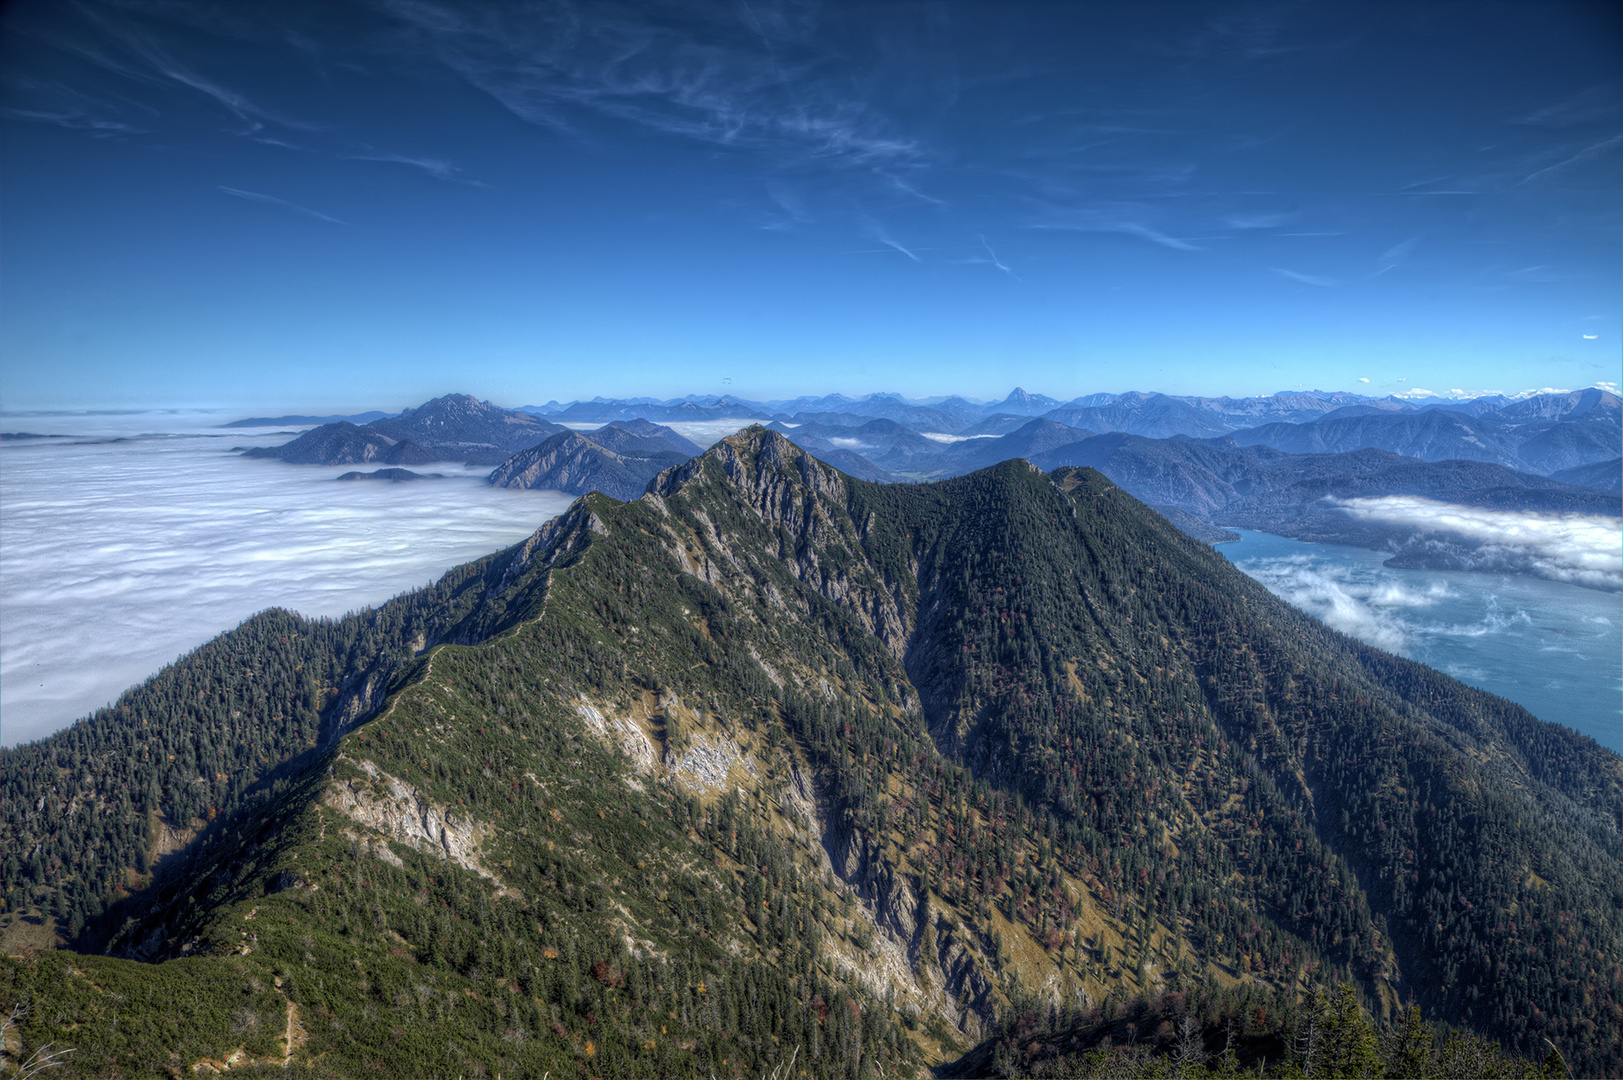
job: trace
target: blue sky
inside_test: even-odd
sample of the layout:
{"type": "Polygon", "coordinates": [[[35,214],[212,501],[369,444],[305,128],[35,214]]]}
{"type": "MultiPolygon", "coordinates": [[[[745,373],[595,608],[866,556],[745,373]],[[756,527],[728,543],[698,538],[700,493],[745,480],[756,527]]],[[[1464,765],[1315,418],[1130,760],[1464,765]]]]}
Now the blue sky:
{"type": "Polygon", "coordinates": [[[1016,384],[1063,399],[1096,390],[1248,395],[1297,388],[1479,393],[1618,382],[1622,283],[1623,31],[1615,5],[1559,2],[1023,3],[453,3],[395,0],[222,4],[208,0],[15,0],[1,13],[0,409],[183,405],[330,410],[404,406],[456,389],[512,405],[585,397],[731,392],[757,399],[836,391],[1000,397],[1016,384]]]}

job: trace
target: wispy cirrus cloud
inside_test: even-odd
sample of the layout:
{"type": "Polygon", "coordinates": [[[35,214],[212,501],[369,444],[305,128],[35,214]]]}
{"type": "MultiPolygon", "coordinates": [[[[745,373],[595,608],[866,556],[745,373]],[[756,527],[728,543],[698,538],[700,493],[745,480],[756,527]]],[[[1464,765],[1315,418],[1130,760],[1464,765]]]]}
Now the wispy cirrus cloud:
{"type": "Polygon", "coordinates": [[[245,123],[250,131],[256,131],[269,121],[283,127],[306,128],[312,126],[271,112],[259,106],[240,93],[164,59],[154,56],[154,67],[163,75],[175,83],[188,88],[210,99],[245,123]]]}
{"type": "Polygon", "coordinates": [[[267,194],[219,185],[219,190],[236,198],[281,208],[304,216],[334,224],[343,225],[348,223],[292,201],[267,194]]]}
{"type": "MultiPolygon", "coordinates": [[[[1442,223],[1461,211],[1502,215],[1507,192],[1518,215],[1550,217],[1556,203],[1527,193],[1600,186],[1617,138],[1616,83],[1554,101],[1535,96],[1509,108],[1490,106],[1415,143],[1378,138],[1368,108],[1385,109],[1379,94],[1325,105],[1317,123],[1308,99],[1288,92],[1307,53],[1328,65],[1321,75],[1360,80],[1377,67],[1334,55],[1383,17],[1268,1],[1172,17],[1097,18],[1087,5],[1057,5],[1052,20],[1004,20],[993,5],[831,6],[812,0],[610,0],[475,4],[460,0],[355,0],[352,4],[220,5],[201,0],[72,0],[51,44],[127,86],[164,110],[158,122],[109,107],[7,99],[30,119],[110,137],[157,130],[203,132],[330,159],[398,166],[446,183],[476,184],[445,146],[468,144],[436,108],[393,117],[379,103],[464,83],[446,94],[463,117],[508,113],[528,123],[477,129],[504,152],[478,154],[497,171],[509,146],[559,141],[586,152],[632,147],[643,163],[696,148],[717,174],[754,173],[717,201],[764,230],[830,225],[862,238],[866,216],[884,218],[896,254],[989,266],[1002,274],[1046,272],[1019,247],[1033,229],[1114,235],[1190,256],[1198,272],[1275,277],[1353,297],[1352,283],[1405,266],[1425,230],[1428,274],[1461,272],[1460,235],[1442,223]],[[1001,237],[995,254],[974,242],[979,235],[1001,237]],[[1317,137],[1327,126],[1343,133],[1332,145],[1317,137]]],[[[1557,257],[1521,249],[1503,256],[1505,270],[1557,257]]],[[[231,173],[255,192],[280,183],[231,173]]]]}
{"type": "Polygon", "coordinates": [[[1160,246],[1181,251],[1196,251],[1201,250],[1198,246],[1186,240],[1175,237],[1138,222],[1124,221],[1113,223],[1107,231],[1118,232],[1141,239],[1160,246]]]}
{"type": "MultiPolygon", "coordinates": [[[[0,116],[25,122],[47,124],[85,132],[98,137],[143,134],[151,130],[159,114],[152,106],[132,101],[128,96],[74,85],[61,75],[45,78],[10,71],[2,74],[4,95],[9,104],[0,108],[0,116]]],[[[71,45],[67,50],[73,56],[80,50],[71,45]]],[[[91,61],[97,66],[103,66],[99,58],[91,61]]]]}
{"type": "Polygon", "coordinates": [[[584,136],[589,116],[608,117],[674,137],[725,148],[769,153],[782,162],[814,162],[898,170],[920,165],[928,154],[919,141],[900,130],[849,77],[830,77],[832,54],[817,38],[817,20],[810,8],[757,4],[731,9],[669,9],[656,5],[606,4],[595,7],[589,20],[572,9],[539,7],[459,9],[426,0],[384,0],[379,6],[412,31],[415,48],[424,50],[527,123],[584,136]]]}
{"type": "Polygon", "coordinates": [[[1253,62],[1301,51],[1307,46],[1290,34],[1290,22],[1284,9],[1267,5],[1235,5],[1205,19],[1168,48],[1176,54],[1193,57],[1253,62]]]}
{"type": "Polygon", "coordinates": [[[0,108],[0,115],[10,119],[36,123],[44,123],[104,136],[145,134],[149,129],[105,117],[94,115],[89,110],[37,108],[0,108]]]}
{"type": "Polygon", "coordinates": [[[1549,266],[1544,264],[1535,264],[1513,270],[1505,271],[1503,276],[1519,281],[1526,282],[1547,283],[1560,280],[1560,275],[1549,266]]]}
{"type": "Polygon", "coordinates": [[[1537,169],[1520,180],[1517,186],[1522,186],[1564,171],[1593,159],[1600,157],[1623,144],[1623,133],[1617,133],[1595,141],[1575,150],[1554,163],[1537,169]]]}
{"type": "Polygon", "coordinates": [[[1623,84],[1611,81],[1509,119],[1510,132],[1480,149],[1477,168],[1465,172],[1431,177],[1399,188],[1396,194],[1408,196],[1491,196],[1507,194],[1525,186],[1558,183],[1569,188],[1606,182],[1583,167],[1614,153],[1623,143],[1620,123],[1623,119],[1623,84]]]}
{"type": "Polygon", "coordinates": [[[1308,274],[1282,267],[1269,267],[1268,269],[1273,273],[1299,283],[1321,288],[1330,288],[1337,287],[1340,283],[1333,279],[1316,275],[1308,274]]]}
{"type": "MultiPolygon", "coordinates": [[[[15,32],[70,60],[79,85],[15,75],[5,80],[10,105],[0,113],[14,119],[83,130],[97,136],[138,136],[185,128],[186,99],[226,114],[233,123],[226,133],[264,145],[342,160],[366,160],[409,165],[441,180],[473,184],[457,164],[439,157],[399,153],[344,134],[328,119],[313,121],[297,115],[298,110],[266,104],[261,95],[236,85],[229,66],[169,25],[159,29],[150,8],[115,2],[72,5],[70,19],[34,25],[26,22],[15,32]]],[[[207,5],[178,3],[164,8],[161,14],[176,24],[264,47],[287,44],[297,52],[309,44],[291,30],[256,24],[245,13],[207,5]],[[277,34],[276,42],[262,40],[268,32],[277,34]]]]}
{"type": "Polygon", "coordinates": [[[116,8],[98,9],[83,4],[75,9],[83,20],[80,34],[49,34],[48,43],[90,65],[132,81],[182,89],[210,101],[243,123],[242,134],[252,134],[269,125],[298,130],[313,130],[314,126],[258,104],[247,94],[226,85],[178,58],[172,49],[135,19],[124,17],[116,8]]]}
{"type": "Polygon", "coordinates": [[[483,186],[482,182],[465,177],[461,167],[452,162],[440,159],[415,157],[393,152],[368,151],[341,155],[349,160],[403,165],[417,169],[436,179],[451,182],[483,186]]]}
{"type": "Polygon", "coordinates": [[[768,200],[775,209],[760,227],[768,230],[785,231],[801,227],[811,222],[815,218],[805,193],[800,187],[769,179],[764,186],[768,200]]]}
{"type": "Polygon", "coordinates": [[[1010,277],[1019,280],[1018,276],[1009,266],[1005,265],[987,241],[985,235],[979,237],[982,246],[986,253],[987,257],[986,261],[995,268],[1010,277]]]}
{"type": "Polygon", "coordinates": [[[1378,267],[1373,276],[1380,276],[1396,268],[1406,262],[1415,249],[1419,246],[1422,236],[1416,235],[1392,246],[1382,253],[1377,261],[1378,267]]]}
{"type": "Polygon", "coordinates": [[[1516,124],[1546,128],[1566,128],[1614,121],[1623,115],[1623,84],[1611,82],[1594,86],[1513,119],[1516,124]]]}
{"type": "Polygon", "coordinates": [[[1222,223],[1229,229],[1244,232],[1276,229],[1294,219],[1298,215],[1288,212],[1239,212],[1226,215],[1222,223]]]}
{"type": "Polygon", "coordinates": [[[916,251],[894,240],[882,225],[874,221],[870,220],[868,224],[868,232],[874,240],[883,246],[882,250],[888,249],[901,254],[916,263],[923,261],[916,251]]]}
{"type": "Polygon", "coordinates": [[[1146,207],[1127,205],[1068,206],[1050,202],[1037,202],[1035,214],[1029,227],[1046,230],[1091,233],[1112,233],[1130,236],[1164,248],[1187,252],[1201,251],[1200,247],[1189,240],[1172,235],[1145,223],[1141,216],[1149,213],[1146,207]]]}

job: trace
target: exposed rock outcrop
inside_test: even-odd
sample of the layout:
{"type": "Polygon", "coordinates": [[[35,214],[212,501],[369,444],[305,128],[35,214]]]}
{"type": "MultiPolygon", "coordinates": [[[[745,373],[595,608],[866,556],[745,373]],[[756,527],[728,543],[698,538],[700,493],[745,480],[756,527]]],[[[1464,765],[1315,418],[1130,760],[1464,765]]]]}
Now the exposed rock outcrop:
{"type": "Polygon", "coordinates": [[[402,862],[388,848],[388,842],[396,842],[443,858],[494,882],[503,896],[510,892],[498,876],[480,862],[480,847],[490,828],[465,813],[458,813],[425,797],[412,785],[381,770],[370,761],[354,759],[340,753],[338,760],[358,768],[368,779],[334,780],[322,795],[322,804],[339,812],[374,835],[355,837],[375,856],[398,867],[402,862]]]}

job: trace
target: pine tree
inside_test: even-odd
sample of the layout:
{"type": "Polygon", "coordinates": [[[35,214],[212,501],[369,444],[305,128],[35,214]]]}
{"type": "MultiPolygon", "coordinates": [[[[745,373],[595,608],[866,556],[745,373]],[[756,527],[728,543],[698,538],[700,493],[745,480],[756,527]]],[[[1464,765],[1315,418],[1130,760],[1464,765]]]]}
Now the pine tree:
{"type": "Polygon", "coordinates": [[[1427,1075],[1431,1065],[1432,1053],[1432,1033],[1425,1023],[1417,1006],[1412,1005],[1405,1011],[1401,1028],[1396,1035],[1388,1055],[1389,1067],[1388,1075],[1392,1077],[1418,1077],[1427,1075]]]}

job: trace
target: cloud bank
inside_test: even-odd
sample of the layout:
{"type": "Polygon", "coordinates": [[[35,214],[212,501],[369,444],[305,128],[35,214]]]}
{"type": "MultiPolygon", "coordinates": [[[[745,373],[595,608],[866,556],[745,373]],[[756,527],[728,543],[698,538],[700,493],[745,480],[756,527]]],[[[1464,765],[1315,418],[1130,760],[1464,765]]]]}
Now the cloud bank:
{"type": "MultiPolygon", "coordinates": [[[[0,741],[7,745],[42,737],[103,705],[184,653],[266,607],[281,606],[308,616],[336,616],[427,583],[452,566],[518,541],[573,501],[561,493],[492,489],[481,481],[486,469],[467,470],[444,462],[426,470],[446,477],[401,484],[335,482],[350,467],[300,467],[236,457],[227,448],[246,437],[238,431],[228,436],[175,435],[6,444],[0,456],[0,716],[0,741]]],[[[160,428],[174,418],[117,418],[119,430],[160,428]]]]}
{"type": "Polygon", "coordinates": [[[1343,633],[1390,652],[1408,656],[1416,627],[1406,614],[1414,609],[1428,607],[1451,595],[1445,585],[1436,581],[1418,588],[1405,585],[1387,575],[1375,576],[1361,575],[1302,555],[1245,563],[1241,567],[1277,595],[1343,633]]]}
{"type": "Polygon", "coordinates": [[[1342,500],[1335,503],[1342,511],[1362,520],[1400,526],[1456,541],[1451,550],[1464,560],[1463,569],[1527,573],[1538,577],[1612,591],[1623,591],[1623,519],[1589,515],[1567,514],[1559,515],[1462,507],[1409,495],[1342,500]]]}

